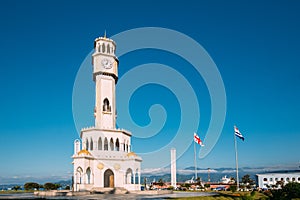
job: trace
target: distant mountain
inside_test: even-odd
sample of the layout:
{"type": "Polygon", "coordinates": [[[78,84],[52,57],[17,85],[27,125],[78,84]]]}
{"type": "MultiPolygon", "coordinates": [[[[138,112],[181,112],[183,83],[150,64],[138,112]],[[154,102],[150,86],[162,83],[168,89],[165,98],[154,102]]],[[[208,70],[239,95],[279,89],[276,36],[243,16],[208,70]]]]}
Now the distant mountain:
{"type": "MultiPolygon", "coordinates": [[[[221,178],[225,176],[225,175],[228,177],[232,177],[236,178],[236,169],[234,168],[210,168],[209,170],[206,168],[197,168],[197,177],[200,177],[202,181],[207,182],[208,180],[208,175],[210,178],[210,182],[220,182],[221,178]]],[[[277,167],[260,167],[256,168],[246,167],[242,167],[244,168],[239,168],[239,180],[241,180],[244,175],[249,174],[251,179],[256,180],[256,174],[260,173],[264,173],[278,171],[288,171],[295,170],[295,168],[290,168],[282,170],[277,167]]],[[[165,172],[164,174],[157,172],[154,173],[149,170],[148,169],[149,173],[142,173],[142,177],[143,177],[141,181],[143,184],[144,180],[144,176],[147,180],[147,183],[151,182],[154,180],[159,181],[157,180],[161,179],[166,182],[170,182],[171,178],[170,171],[170,169],[164,169],[161,169],[161,172],[165,172]]],[[[194,168],[195,167],[191,166],[183,169],[178,169],[177,172],[177,182],[183,182],[187,180],[190,180],[195,174],[194,168]]]]}

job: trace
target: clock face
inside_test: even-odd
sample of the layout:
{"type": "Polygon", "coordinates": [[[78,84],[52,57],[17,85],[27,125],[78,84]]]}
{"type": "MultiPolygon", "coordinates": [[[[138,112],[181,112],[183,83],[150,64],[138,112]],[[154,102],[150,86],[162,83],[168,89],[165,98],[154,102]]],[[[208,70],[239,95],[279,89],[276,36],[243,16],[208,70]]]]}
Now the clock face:
{"type": "Polygon", "coordinates": [[[112,63],[109,59],[105,58],[101,61],[102,66],[106,69],[108,69],[112,68],[112,63]]]}

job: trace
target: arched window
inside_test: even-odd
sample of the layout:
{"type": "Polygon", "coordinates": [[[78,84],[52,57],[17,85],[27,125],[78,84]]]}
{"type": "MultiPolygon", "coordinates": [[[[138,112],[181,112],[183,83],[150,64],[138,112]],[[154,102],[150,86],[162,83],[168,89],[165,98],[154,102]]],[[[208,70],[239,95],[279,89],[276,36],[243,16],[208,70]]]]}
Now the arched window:
{"type": "Polygon", "coordinates": [[[101,52],[101,45],[99,45],[98,48],[98,52],[101,52]]]}
{"type": "Polygon", "coordinates": [[[107,53],[110,53],[110,45],[108,43],[107,48],[107,53]]]}
{"type": "Polygon", "coordinates": [[[267,181],[267,178],[264,178],[263,181],[267,181]]]}
{"type": "Polygon", "coordinates": [[[107,151],[108,149],[108,141],[106,137],[105,136],[104,143],[104,151],[107,151]]]}
{"type": "Polygon", "coordinates": [[[78,167],[76,171],[76,180],[75,178],[76,182],[77,183],[81,184],[82,180],[82,175],[83,171],[81,167],[78,167]]]}
{"type": "Polygon", "coordinates": [[[108,99],[106,97],[103,101],[103,111],[106,112],[111,112],[111,107],[108,99]]]}
{"type": "Polygon", "coordinates": [[[137,184],[141,181],[139,181],[139,176],[138,169],[136,169],[135,176],[135,178],[134,183],[137,184]]]}
{"type": "Polygon", "coordinates": [[[110,140],[110,150],[113,151],[114,149],[114,143],[112,137],[110,140]]]}
{"type": "Polygon", "coordinates": [[[101,137],[99,137],[98,142],[98,150],[102,150],[102,141],[101,137]]]}
{"type": "Polygon", "coordinates": [[[86,139],[86,150],[89,150],[89,142],[87,138],[86,139]]]}
{"type": "Polygon", "coordinates": [[[132,184],[133,182],[133,173],[132,169],[128,168],[126,172],[126,176],[125,181],[126,184],[132,184]]]}
{"type": "Polygon", "coordinates": [[[90,150],[93,150],[93,141],[91,137],[90,144],[90,150]]]}
{"type": "Polygon", "coordinates": [[[119,151],[120,149],[119,139],[117,137],[116,144],[116,149],[114,150],[119,151]]]}
{"type": "Polygon", "coordinates": [[[105,53],[105,44],[103,42],[102,47],[102,52],[105,53]]]}
{"type": "Polygon", "coordinates": [[[90,184],[91,182],[91,171],[89,167],[88,167],[86,171],[87,179],[87,184],[90,184]]]}
{"type": "Polygon", "coordinates": [[[126,144],[126,152],[128,152],[128,148],[129,150],[128,145],[128,144],[126,144]]]}

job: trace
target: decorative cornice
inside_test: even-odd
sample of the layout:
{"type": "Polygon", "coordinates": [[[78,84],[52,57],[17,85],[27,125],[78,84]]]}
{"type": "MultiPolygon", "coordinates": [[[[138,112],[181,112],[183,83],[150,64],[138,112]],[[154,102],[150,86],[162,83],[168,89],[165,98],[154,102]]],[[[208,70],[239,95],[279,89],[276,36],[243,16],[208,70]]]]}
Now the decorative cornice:
{"type": "Polygon", "coordinates": [[[118,76],[117,75],[113,73],[103,72],[96,72],[94,73],[93,74],[93,80],[96,81],[96,77],[99,75],[101,75],[110,76],[114,78],[115,82],[115,84],[116,84],[118,80],[118,76]]]}

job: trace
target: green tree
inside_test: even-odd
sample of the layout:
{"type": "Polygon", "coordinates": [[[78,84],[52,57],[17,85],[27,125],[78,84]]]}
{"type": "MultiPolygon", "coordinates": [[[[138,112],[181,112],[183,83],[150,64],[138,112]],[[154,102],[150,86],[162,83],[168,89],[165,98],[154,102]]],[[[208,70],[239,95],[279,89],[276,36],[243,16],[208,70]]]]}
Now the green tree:
{"type": "Polygon", "coordinates": [[[268,193],[268,197],[269,196],[271,200],[290,200],[295,198],[299,198],[300,196],[300,183],[295,182],[291,182],[287,184],[281,189],[277,190],[272,190],[270,191],[272,192],[268,193]]]}
{"type": "Polygon", "coordinates": [[[242,179],[242,183],[252,185],[254,184],[254,181],[251,179],[249,174],[247,174],[243,176],[242,179]]]}
{"type": "Polygon", "coordinates": [[[158,184],[159,186],[163,186],[164,185],[164,181],[161,179],[159,179],[158,184]]]}
{"type": "Polygon", "coordinates": [[[180,186],[187,188],[188,189],[192,186],[190,185],[192,184],[186,183],[185,183],[180,186]]]}
{"type": "Polygon", "coordinates": [[[11,189],[16,191],[22,188],[20,187],[22,186],[17,185],[15,186],[11,189]]]}
{"type": "Polygon", "coordinates": [[[282,188],[284,189],[282,189],[285,194],[287,198],[288,199],[299,198],[300,196],[300,183],[295,182],[291,182],[287,184],[282,188]]]}
{"type": "Polygon", "coordinates": [[[28,182],[24,184],[24,189],[27,190],[32,190],[37,189],[38,191],[39,187],[39,184],[34,182],[28,182]]]}
{"type": "Polygon", "coordinates": [[[48,183],[50,182],[44,184],[45,191],[46,190],[57,190],[60,186],[60,184],[48,183]]]}
{"type": "Polygon", "coordinates": [[[230,185],[230,191],[233,193],[237,191],[237,186],[235,185],[230,185]]]}
{"type": "Polygon", "coordinates": [[[284,185],[284,181],[280,181],[282,180],[276,182],[277,187],[280,185],[282,189],[284,185]]]}

